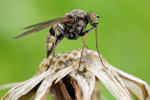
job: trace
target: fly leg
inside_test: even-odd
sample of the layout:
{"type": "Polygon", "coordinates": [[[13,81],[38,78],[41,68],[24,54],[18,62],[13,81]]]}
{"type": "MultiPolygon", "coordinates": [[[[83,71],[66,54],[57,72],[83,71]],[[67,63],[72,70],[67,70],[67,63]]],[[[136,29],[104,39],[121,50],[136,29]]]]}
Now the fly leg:
{"type": "MultiPolygon", "coordinates": [[[[88,30],[84,32],[79,34],[80,36],[84,36],[86,32],[87,33],[91,32],[94,28],[95,27],[93,27],[88,30]]],[[[85,44],[85,46],[88,50],[90,48],[85,44]]],[[[81,37],[82,42],[84,42],[83,38],[81,37]]]]}
{"type": "Polygon", "coordinates": [[[104,68],[108,69],[104,64],[99,52],[98,48],[98,44],[97,33],[97,27],[94,27],[95,29],[96,43],[96,48],[101,62],[104,68]]]}
{"type": "Polygon", "coordinates": [[[93,30],[95,28],[93,27],[83,33],[80,34],[80,36],[84,36],[83,35],[85,36],[83,43],[83,47],[81,53],[81,55],[79,61],[79,66],[76,73],[76,76],[79,71],[81,62],[81,61],[84,49],[86,38],[87,34],[93,30]]]}
{"type": "Polygon", "coordinates": [[[86,34],[87,34],[93,30],[94,29],[95,29],[96,41],[96,48],[101,62],[104,67],[104,68],[109,69],[106,67],[105,66],[99,52],[98,47],[97,34],[97,27],[95,26],[91,28],[90,29],[80,34],[80,36],[84,36],[85,34],[85,38],[83,42],[83,47],[81,53],[80,60],[79,61],[79,65],[76,75],[78,73],[80,66],[82,56],[84,47],[85,46],[86,34]]]}
{"type": "Polygon", "coordinates": [[[84,36],[84,35],[89,33],[90,32],[95,28],[93,27],[88,30],[84,32],[79,34],[80,36],[84,36]]]}
{"type": "Polygon", "coordinates": [[[77,72],[78,73],[80,68],[81,60],[83,53],[85,44],[86,38],[87,33],[86,35],[85,33],[85,37],[83,43],[83,47],[81,53],[81,55],[79,61],[79,66],[77,70],[76,74],[77,76],[77,72]]]}
{"type": "MultiPolygon", "coordinates": [[[[90,48],[85,44],[85,46],[88,50],[90,48]]],[[[83,37],[81,37],[82,42],[84,42],[83,37]]]]}
{"type": "Polygon", "coordinates": [[[69,37],[58,25],[57,29],[61,32],[63,36],[70,40],[74,40],[74,38],[69,37]]]}

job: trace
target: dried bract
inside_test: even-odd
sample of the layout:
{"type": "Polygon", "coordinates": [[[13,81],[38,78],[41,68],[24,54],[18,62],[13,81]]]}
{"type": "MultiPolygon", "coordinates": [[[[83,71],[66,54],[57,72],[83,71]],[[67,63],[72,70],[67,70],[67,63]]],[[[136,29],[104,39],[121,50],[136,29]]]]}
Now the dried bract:
{"type": "Polygon", "coordinates": [[[79,66],[79,62],[81,50],[77,49],[72,51],[55,55],[55,56],[51,65],[49,69],[47,69],[50,62],[52,58],[51,56],[43,60],[38,69],[37,73],[30,79],[24,82],[19,83],[18,85],[14,87],[10,90],[3,96],[1,100],[26,100],[30,98],[34,98],[34,100],[46,100],[51,90],[52,96],[54,100],[70,100],[74,99],[79,100],[95,100],[96,98],[95,88],[96,78],[104,85],[117,100],[132,100],[131,94],[132,94],[139,100],[149,100],[150,98],[150,88],[148,84],[142,80],[126,73],[110,65],[104,58],[103,61],[105,65],[108,69],[104,68],[100,61],[98,54],[94,51],[85,49],[81,61],[81,65],[78,74],[76,75],[77,70],[79,66]]]}

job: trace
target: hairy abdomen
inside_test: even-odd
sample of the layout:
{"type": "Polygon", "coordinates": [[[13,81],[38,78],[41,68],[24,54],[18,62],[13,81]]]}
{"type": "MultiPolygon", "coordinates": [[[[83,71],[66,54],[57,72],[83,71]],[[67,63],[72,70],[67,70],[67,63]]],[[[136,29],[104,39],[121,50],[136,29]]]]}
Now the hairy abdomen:
{"type": "Polygon", "coordinates": [[[47,57],[49,57],[49,56],[52,52],[54,48],[54,41],[55,35],[56,33],[56,38],[55,49],[57,47],[60,42],[64,37],[59,31],[56,27],[55,29],[56,26],[52,27],[47,35],[46,40],[46,47],[47,57]]]}

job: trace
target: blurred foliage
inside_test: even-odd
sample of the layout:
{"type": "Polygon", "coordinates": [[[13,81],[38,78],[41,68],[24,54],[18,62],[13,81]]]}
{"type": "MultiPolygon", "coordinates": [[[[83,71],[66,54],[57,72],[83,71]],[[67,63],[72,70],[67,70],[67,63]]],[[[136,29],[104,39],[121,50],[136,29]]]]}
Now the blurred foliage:
{"type": "MultiPolygon", "coordinates": [[[[41,61],[46,57],[45,46],[45,39],[49,29],[46,29],[37,33],[21,38],[14,40],[11,38],[24,32],[24,30],[20,30],[24,27],[33,24],[51,19],[60,17],[64,14],[72,10],[77,9],[82,9],[87,12],[92,11],[101,17],[98,21],[99,22],[98,29],[98,34],[100,51],[103,56],[113,65],[124,71],[140,78],[144,80],[150,84],[150,78],[149,80],[150,72],[150,11],[150,0],[81,0],[61,0],[63,1],[53,0],[1,0],[0,3],[0,85],[12,82],[24,81],[32,77],[35,73],[41,61]]],[[[56,53],[64,52],[78,48],[82,48],[82,44],[81,39],[75,41],[71,41],[64,39],[56,49],[56,53]]],[[[92,32],[88,34],[86,43],[91,49],[96,50],[95,43],[95,34],[93,30],[92,32]]],[[[106,89],[104,89],[105,95],[109,100],[116,100],[109,94],[108,94],[106,89]]],[[[0,98],[5,93],[9,90],[0,91],[0,98]]],[[[92,26],[88,25],[87,29],[92,26]]]]}

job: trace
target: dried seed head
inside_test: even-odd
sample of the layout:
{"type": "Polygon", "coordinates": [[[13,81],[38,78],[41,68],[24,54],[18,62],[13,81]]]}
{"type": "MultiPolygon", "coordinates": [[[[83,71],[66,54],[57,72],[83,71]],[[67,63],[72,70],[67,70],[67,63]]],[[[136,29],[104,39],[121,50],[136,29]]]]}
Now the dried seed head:
{"type": "Polygon", "coordinates": [[[57,54],[53,60],[54,60],[52,65],[50,66],[48,70],[46,70],[47,66],[50,62],[51,57],[44,59],[39,68],[35,76],[28,80],[24,82],[22,82],[10,90],[5,94],[7,95],[3,96],[1,100],[16,100],[24,97],[24,99],[28,99],[29,95],[33,95],[35,100],[46,100],[50,91],[50,87],[53,94],[53,98],[56,100],[68,100],[72,99],[83,100],[93,100],[94,96],[96,98],[94,94],[95,85],[96,79],[95,81],[95,77],[105,86],[116,99],[121,100],[133,100],[129,91],[135,95],[139,100],[149,100],[150,98],[150,88],[148,84],[140,79],[139,79],[120,70],[116,68],[111,65],[106,61],[104,62],[106,66],[110,69],[108,71],[104,70],[104,68],[101,63],[98,56],[97,52],[85,49],[81,61],[81,66],[78,74],[76,75],[75,76],[78,67],[79,65],[79,60],[81,52],[81,50],[75,50],[68,52],[70,53],[57,54]]]}

